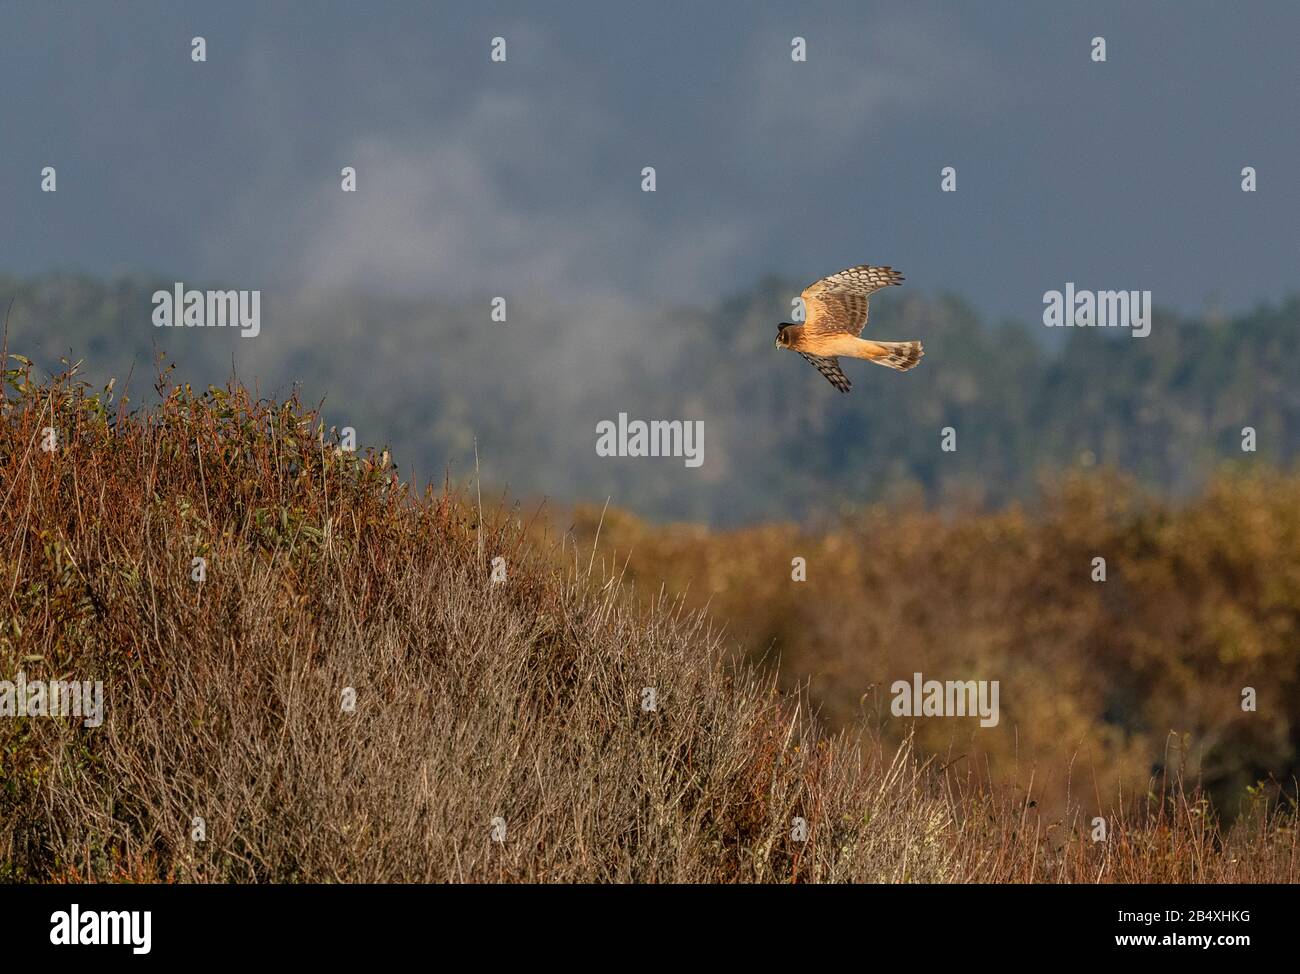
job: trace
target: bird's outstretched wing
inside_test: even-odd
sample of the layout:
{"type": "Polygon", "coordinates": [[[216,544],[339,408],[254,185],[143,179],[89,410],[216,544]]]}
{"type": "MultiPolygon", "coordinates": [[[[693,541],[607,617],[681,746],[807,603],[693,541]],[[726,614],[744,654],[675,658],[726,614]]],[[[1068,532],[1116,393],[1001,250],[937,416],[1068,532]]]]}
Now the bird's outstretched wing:
{"type": "Polygon", "coordinates": [[[848,393],[852,387],[849,379],[841,369],[837,357],[824,357],[812,355],[805,352],[798,352],[801,356],[814,366],[836,389],[843,393],[848,393]]]}
{"type": "Polygon", "coordinates": [[[869,296],[875,291],[887,286],[900,284],[905,278],[888,266],[857,265],[821,279],[805,289],[801,296],[805,304],[806,318],[804,325],[806,333],[859,335],[867,323],[869,296]]]}

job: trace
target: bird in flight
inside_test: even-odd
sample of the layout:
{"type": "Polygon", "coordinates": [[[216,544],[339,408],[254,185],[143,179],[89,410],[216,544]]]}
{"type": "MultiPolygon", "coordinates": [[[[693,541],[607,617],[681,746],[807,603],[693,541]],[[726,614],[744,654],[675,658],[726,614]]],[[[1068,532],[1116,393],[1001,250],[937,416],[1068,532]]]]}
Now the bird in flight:
{"type": "Polygon", "coordinates": [[[806,311],[804,324],[780,323],[775,348],[794,350],[820,371],[835,388],[844,393],[850,392],[851,382],[839,366],[840,356],[865,359],[899,371],[908,371],[917,365],[924,352],[920,341],[882,342],[867,341],[858,337],[867,323],[869,295],[883,287],[900,284],[905,278],[888,266],[857,265],[821,279],[806,288],[801,295],[806,311]]]}

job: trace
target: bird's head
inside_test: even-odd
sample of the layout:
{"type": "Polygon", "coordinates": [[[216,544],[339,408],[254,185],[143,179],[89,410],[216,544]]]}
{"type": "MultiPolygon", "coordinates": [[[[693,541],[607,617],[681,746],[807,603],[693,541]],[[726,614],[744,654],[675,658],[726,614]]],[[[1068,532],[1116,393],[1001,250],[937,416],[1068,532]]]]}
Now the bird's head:
{"type": "Polygon", "coordinates": [[[790,347],[795,334],[789,330],[795,327],[792,323],[779,323],[775,346],[778,349],[790,347]]]}

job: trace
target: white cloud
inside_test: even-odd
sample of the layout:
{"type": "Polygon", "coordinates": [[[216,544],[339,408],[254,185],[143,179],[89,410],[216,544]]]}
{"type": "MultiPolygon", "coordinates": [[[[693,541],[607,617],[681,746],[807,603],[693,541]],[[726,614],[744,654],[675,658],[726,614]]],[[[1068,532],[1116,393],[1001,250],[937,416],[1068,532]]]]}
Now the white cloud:
{"type": "MultiPolygon", "coordinates": [[[[721,224],[676,207],[671,188],[654,195],[641,193],[639,164],[628,163],[626,172],[611,172],[610,159],[620,159],[631,121],[603,109],[597,87],[550,75],[545,86],[482,90],[457,112],[440,112],[436,123],[415,118],[405,127],[359,135],[336,154],[358,170],[358,193],[341,192],[337,165],[280,150],[268,171],[252,174],[245,198],[234,208],[230,226],[210,239],[210,259],[220,267],[223,253],[245,262],[251,254],[304,287],[432,294],[451,299],[528,291],[554,299],[656,298],[654,304],[699,299],[714,292],[718,266],[733,260],[747,237],[744,217],[721,224]],[[575,103],[572,92],[586,88],[588,97],[575,103]]],[[[256,130],[293,140],[295,108],[282,100],[259,103],[256,130]]],[[[264,77],[258,89],[284,90],[264,77]]]]}
{"type": "MultiPolygon", "coordinates": [[[[788,40],[766,31],[725,89],[701,94],[704,111],[683,115],[683,126],[673,132],[647,132],[635,116],[609,108],[601,78],[551,46],[541,33],[521,26],[506,33],[528,40],[512,48],[512,59],[527,51],[537,68],[524,83],[476,83],[463,103],[422,95],[432,76],[405,74],[408,124],[380,123],[323,153],[304,133],[301,121],[309,94],[278,77],[278,63],[251,48],[241,109],[264,146],[226,228],[209,238],[210,266],[260,266],[309,290],[357,289],[396,294],[427,294],[454,301],[499,294],[526,294],[555,301],[614,300],[642,309],[711,301],[768,269],[757,261],[774,234],[770,212],[749,203],[749,187],[732,193],[729,170],[741,166],[751,187],[755,173],[789,172],[792,155],[801,157],[800,170],[850,155],[872,131],[887,137],[890,119],[974,98],[984,103],[994,87],[982,59],[941,24],[894,17],[881,20],[863,38],[824,25],[809,36],[809,64],[790,63],[788,40]],[[359,192],[341,193],[338,170],[343,163],[357,167],[359,192]],[[640,192],[640,166],[659,165],[659,192],[640,192]],[[661,158],[633,158],[626,146],[652,144],[663,139],[661,158]],[[711,167],[684,172],[694,142],[711,167]]],[[[404,91],[385,75],[388,97],[404,91]]]]}

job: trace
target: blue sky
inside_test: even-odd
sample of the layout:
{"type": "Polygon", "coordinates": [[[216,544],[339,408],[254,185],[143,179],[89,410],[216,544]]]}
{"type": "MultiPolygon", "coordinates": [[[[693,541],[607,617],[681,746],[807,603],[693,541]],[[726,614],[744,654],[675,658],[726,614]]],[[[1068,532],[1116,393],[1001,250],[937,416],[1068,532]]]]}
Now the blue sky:
{"type": "Polygon", "coordinates": [[[1212,299],[1231,311],[1293,291],[1297,283],[1300,135],[1296,120],[1300,3],[1121,3],[563,3],[3,3],[0,42],[0,192],[7,230],[0,238],[0,271],[137,271],[249,289],[277,284],[372,289],[464,300],[497,293],[612,298],[644,307],[712,301],[774,272],[804,281],[861,261],[896,265],[920,291],[960,293],[987,314],[1037,320],[1044,290],[1063,286],[1152,289],[1156,305],[1196,311],[1212,299]],[[341,166],[358,167],[359,193],[339,192],[341,166]],[[489,40],[500,34],[509,45],[506,64],[489,62],[489,40]],[[40,169],[57,167],[58,193],[39,193],[40,169]],[[958,192],[939,192],[939,170],[957,167],[958,192]],[[1241,193],[1239,171],[1257,167],[1259,192],[1241,193]],[[1107,37],[1107,64],[1089,60],[1092,36],[1107,37]],[[207,39],[208,63],[190,62],[189,39],[207,39]],[[640,169],[657,167],[658,192],[640,192],[640,169]],[[793,36],[807,38],[808,62],[790,61],[793,36]]]}

